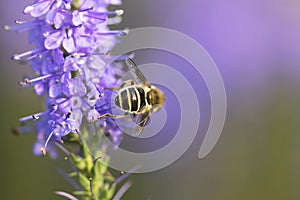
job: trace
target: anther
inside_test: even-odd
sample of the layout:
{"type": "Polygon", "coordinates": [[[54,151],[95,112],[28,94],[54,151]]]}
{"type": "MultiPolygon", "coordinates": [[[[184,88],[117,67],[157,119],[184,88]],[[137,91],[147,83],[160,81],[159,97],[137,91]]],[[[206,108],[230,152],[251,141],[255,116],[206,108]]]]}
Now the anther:
{"type": "Polygon", "coordinates": [[[44,145],[45,146],[40,149],[44,156],[45,154],[46,156],[46,150],[48,143],[50,140],[53,134],[53,132],[51,132],[48,137],[44,145]]]}
{"type": "Polygon", "coordinates": [[[20,54],[17,54],[13,55],[11,59],[16,60],[21,60],[21,59],[25,60],[29,60],[36,57],[45,51],[46,50],[40,49],[35,49],[33,50],[29,50],[31,51],[24,52],[20,54]]]}
{"type": "Polygon", "coordinates": [[[4,24],[3,29],[6,31],[10,30],[10,26],[6,25],[5,26],[4,24]]]}
{"type": "Polygon", "coordinates": [[[68,111],[67,116],[66,114],[66,119],[70,118],[70,117],[72,113],[72,111],[68,111]]]}
{"type": "Polygon", "coordinates": [[[53,110],[57,110],[58,109],[58,105],[56,104],[52,104],[51,106],[53,110]]]}
{"type": "Polygon", "coordinates": [[[45,157],[46,154],[46,149],[43,147],[41,147],[40,150],[45,157]]]}
{"type": "Polygon", "coordinates": [[[111,55],[111,51],[106,51],[108,52],[104,53],[104,56],[107,57],[111,55]]]}
{"type": "Polygon", "coordinates": [[[20,135],[20,128],[15,128],[17,127],[13,128],[12,129],[12,133],[17,136],[18,135],[20,135]]]}
{"type": "Polygon", "coordinates": [[[117,10],[115,11],[118,16],[120,16],[124,14],[124,10],[117,10]]]}
{"type": "Polygon", "coordinates": [[[15,23],[19,25],[24,23],[23,22],[16,20],[15,19],[15,23]]]}
{"type": "Polygon", "coordinates": [[[40,24],[40,21],[39,20],[29,21],[17,21],[16,19],[15,23],[16,25],[11,26],[5,25],[4,28],[3,26],[4,30],[11,30],[19,32],[22,32],[34,29],[35,28],[40,24]]]}
{"type": "Polygon", "coordinates": [[[33,131],[31,127],[27,126],[23,126],[19,127],[15,127],[11,129],[12,133],[12,134],[17,135],[19,135],[23,133],[29,133],[33,131]]]}
{"type": "Polygon", "coordinates": [[[49,74],[35,78],[32,79],[24,78],[24,80],[19,82],[19,86],[22,87],[31,86],[37,83],[45,81],[53,77],[54,75],[52,74],[49,74]]]}
{"type": "Polygon", "coordinates": [[[33,115],[32,114],[32,118],[35,120],[38,120],[39,118],[39,116],[33,115]]]}
{"type": "Polygon", "coordinates": [[[44,36],[42,37],[46,37],[45,38],[49,36],[51,34],[49,32],[44,32],[42,35],[44,36]]]}
{"type": "Polygon", "coordinates": [[[26,121],[33,120],[37,120],[42,116],[48,113],[48,111],[44,111],[44,112],[37,113],[32,115],[27,116],[19,119],[19,120],[23,125],[26,121]]]}

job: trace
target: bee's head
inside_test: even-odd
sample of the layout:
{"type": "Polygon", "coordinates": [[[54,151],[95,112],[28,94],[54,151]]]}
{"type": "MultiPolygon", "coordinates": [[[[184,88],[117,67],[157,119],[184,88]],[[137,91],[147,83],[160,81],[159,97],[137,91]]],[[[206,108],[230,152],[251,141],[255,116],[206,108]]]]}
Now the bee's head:
{"type": "Polygon", "coordinates": [[[150,91],[148,93],[148,97],[147,95],[148,102],[153,108],[153,112],[155,112],[159,110],[163,107],[165,100],[165,98],[163,92],[157,88],[153,86],[152,86],[150,91]]]}

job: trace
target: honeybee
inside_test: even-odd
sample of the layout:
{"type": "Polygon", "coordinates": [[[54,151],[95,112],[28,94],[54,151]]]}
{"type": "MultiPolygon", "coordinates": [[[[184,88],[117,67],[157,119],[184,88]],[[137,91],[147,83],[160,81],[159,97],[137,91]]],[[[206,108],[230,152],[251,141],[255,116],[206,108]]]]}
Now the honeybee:
{"type": "Polygon", "coordinates": [[[143,74],[139,69],[132,59],[128,58],[125,61],[130,71],[133,75],[136,83],[132,80],[128,80],[123,82],[120,87],[114,88],[105,88],[111,90],[116,90],[117,94],[114,98],[114,105],[123,111],[123,115],[114,115],[110,113],[106,113],[98,117],[99,120],[106,117],[117,118],[122,118],[130,115],[135,124],[135,131],[139,134],[149,122],[151,114],[159,110],[163,107],[165,101],[165,97],[162,91],[157,88],[149,83],[143,74]]]}

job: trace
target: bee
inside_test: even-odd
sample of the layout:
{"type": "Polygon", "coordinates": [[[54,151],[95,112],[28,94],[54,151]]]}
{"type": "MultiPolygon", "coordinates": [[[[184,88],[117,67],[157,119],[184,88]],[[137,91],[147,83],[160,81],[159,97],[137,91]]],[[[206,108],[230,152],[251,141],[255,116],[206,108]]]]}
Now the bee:
{"type": "Polygon", "coordinates": [[[117,95],[114,98],[114,105],[123,111],[123,115],[114,115],[110,113],[106,113],[98,117],[99,120],[106,117],[117,118],[122,118],[130,115],[135,124],[135,131],[139,134],[143,130],[145,126],[149,124],[151,114],[159,110],[163,107],[165,101],[165,97],[162,91],[157,88],[149,83],[143,74],[139,69],[132,59],[128,58],[125,61],[130,71],[133,75],[136,83],[132,80],[128,80],[123,82],[119,87],[115,88],[106,88],[108,89],[117,91],[117,95]]]}

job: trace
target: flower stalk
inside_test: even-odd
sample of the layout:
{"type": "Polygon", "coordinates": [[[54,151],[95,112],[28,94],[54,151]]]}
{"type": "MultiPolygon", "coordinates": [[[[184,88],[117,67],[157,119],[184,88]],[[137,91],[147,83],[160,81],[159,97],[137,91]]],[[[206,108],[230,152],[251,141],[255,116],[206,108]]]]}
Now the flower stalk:
{"type": "MultiPolygon", "coordinates": [[[[18,83],[20,87],[32,87],[37,95],[44,97],[45,107],[44,111],[21,118],[22,127],[14,129],[14,133],[20,133],[34,131],[38,138],[33,149],[34,155],[49,155],[53,158],[57,157],[57,146],[66,154],[66,160],[70,163],[73,170],[68,174],[68,178],[76,181],[79,186],[76,191],[71,194],[61,191],[55,193],[70,199],[116,199],[128,189],[130,183],[126,183],[114,198],[117,180],[106,170],[110,158],[105,153],[104,147],[99,149],[95,154],[103,156],[96,158],[89,151],[83,139],[96,135],[89,128],[89,123],[94,121],[105,111],[110,108],[108,97],[104,95],[103,89],[115,86],[119,81],[115,78],[123,72],[112,64],[108,64],[109,52],[118,41],[117,37],[127,34],[128,30],[109,30],[108,25],[120,23],[123,10],[106,10],[109,4],[121,5],[121,0],[36,0],[34,4],[27,6],[24,10],[24,14],[32,15],[33,21],[15,21],[15,26],[4,26],[4,29],[20,32],[29,31],[29,41],[36,47],[32,50],[13,55],[12,59],[29,62],[36,75],[35,77],[27,77],[18,83]],[[34,129],[29,125],[28,121],[34,121],[34,129]],[[67,148],[71,143],[72,151],[67,148]]],[[[101,144],[101,137],[108,136],[117,148],[120,143],[123,134],[113,120],[108,119],[96,123],[99,131],[97,141],[101,144]]]]}

